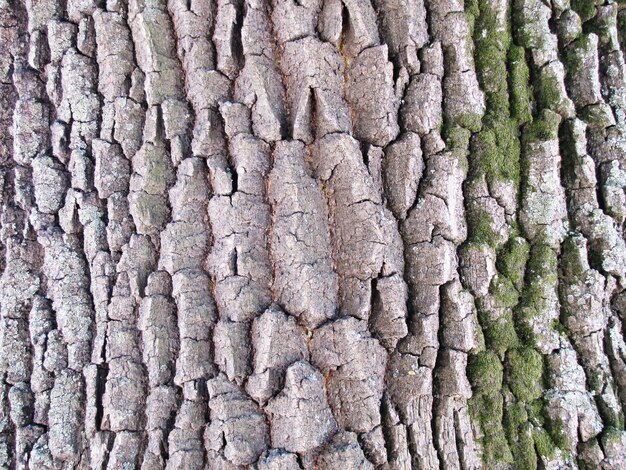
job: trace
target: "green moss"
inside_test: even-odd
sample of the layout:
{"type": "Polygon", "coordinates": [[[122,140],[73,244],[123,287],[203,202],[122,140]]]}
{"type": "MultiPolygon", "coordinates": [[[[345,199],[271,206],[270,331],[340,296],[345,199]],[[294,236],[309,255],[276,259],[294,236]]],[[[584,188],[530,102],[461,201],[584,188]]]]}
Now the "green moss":
{"type": "Polygon", "coordinates": [[[560,115],[548,109],[544,109],[537,119],[525,126],[525,131],[523,135],[524,139],[528,142],[554,140],[558,138],[558,132],[561,119],[560,115]]]}
{"type": "Polygon", "coordinates": [[[496,140],[499,151],[499,158],[495,161],[491,162],[490,172],[488,174],[493,179],[509,180],[519,184],[520,174],[520,154],[519,129],[516,121],[512,119],[505,119],[493,124],[493,128],[496,136],[496,140]]]}
{"type": "Polygon", "coordinates": [[[525,404],[518,402],[508,403],[504,416],[504,427],[509,445],[512,451],[515,463],[517,468],[531,469],[535,468],[536,460],[534,449],[534,442],[532,436],[532,427],[528,422],[528,416],[525,404]]]}
{"type": "Polygon", "coordinates": [[[623,431],[619,430],[614,427],[606,427],[601,437],[601,441],[604,448],[611,445],[619,444],[622,439],[623,431]]]}
{"type": "Polygon", "coordinates": [[[552,419],[548,417],[548,413],[546,412],[546,418],[544,426],[545,429],[549,435],[554,445],[560,449],[565,450],[572,451],[571,444],[569,441],[568,436],[566,435],[562,421],[552,419]]]}
{"type": "Polygon", "coordinates": [[[593,369],[588,372],[587,378],[587,385],[590,391],[595,392],[599,394],[602,392],[604,372],[598,369],[593,369]]]}
{"type": "Polygon", "coordinates": [[[613,117],[609,106],[603,103],[586,106],[586,107],[581,110],[579,114],[581,118],[589,127],[597,129],[603,129],[614,124],[613,117]]]}
{"type": "Polygon", "coordinates": [[[518,290],[522,289],[524,282],[525,267],[528,260],[530,249],[529,245],[526,240],[520,237],[512,237],[502,248],[498,254],[496,264],[498,271],[507,277],[518,290]]]}
{"type": "Polygon", "coordinates": [[[548,109],[557,110],[561,100],[561,94],[560,85],[557,80],[556,77],[548,73],[545,68],[540,74],[535,92],[540,109],[548,109]]]}
{"type": "Polygon", "coordinates": [[[468,215],[468,221],[471,228],[469,239],[471,243],[485,244],[489,246],[495,246],[497,237],[492,228],[493,221],[490,215],[483,210],[473,210],[468,215]]]}
{"type": "Polygon", "coordinates": [[[502,404],[502,397],[500,393],[497,392],[492,394],[478,393],[472,401],[471,399],[470,410],[472,417],[483,424],[487,424],[484,427],[487,433],[491,434],[494,430],[493,427],[498,427],[502,420],[503,407],[502,404]]]}
{"type": "Polygon", "coordinates": [[[542,379],[543,371],[543,359],[540,353],[533,348],[525,347],[508,351],[506,358],[506,367],[505,371],[506,381],[512,392],[519,401],[530,402],[538,398],[542,395],[543,387],[542,379]]]}
{"type": "Polygon", "coordinates": [[[518,303],[520,296],[519,292],[510,280],[505,276],[494,276],[490,286],[490,292],[494,298],[498,307],[505,308],[510,308],[515,307],[518,303]]]}
{"type": "Polygon", "coordinates": [[[582,23],[592,18],[596,15],[596,8],[594,0],[571,0],[571,8],[580,16],[582,23]]]}
{"type": "Polygon", "coordinates": [[[586,56],[586,51],[590,49],[590,39],[588,34],[583,34],[565,49],[565,53],[563,58],[566,72],[569,76],[574,76],[584,70],[585,65],[582,57],[586,56]]]}
{"type": "Polygon", "coordinates": [[[520,166],[519,162],[520,150],[517,125],[516,121],[507,118],[501,121],[491,123],[490,119],[486,121],[490,127],[477,134],[472,144],[472,154],[476,176],[484,174],[489,182],[506,180],[519,183],[520,166]]]}
{"type": "Polygon", "coordinates": [[[537,470],[537,459],[535,451],[535,443],[533,437],[533,427],[528,423],[523,423],[518,430],[517,435],[509,437],[510,441],[510,445],[515,463],[515,468],[519,470],[537,470]]]}
{"type": "Polygon", "coordinates": [[[553,289],[558,280],[557,263],[557,253],[544,243],[539,242],[532,246],[530,252],[525,274],[527,281],[522,291],[519,304],[515,311],[516,328],[523,343],[529,345],[534,344],[533,319],[548,308],[547,304],[550,293],[546,290],[553,289]]]}
{"type": "Polygon", "coordinates": [[[548,432],[542,429],[537,429],[533,434],[535,446],[539,455],[545,457],[550,458],[554,457],[557,446],[555,444],[552,440],[548,432]]]}
{"type": "Polygon", "coordinates": [[[567,237],[563,243],[561,249],[561,261],[560,265],[563,272],[568,279],[576,280],[581,279],[585,276],[586,272],[584,260],[581,259],[581,251],[574,237],[567,237]]]}
{"type": "Polygon", "coordinates": [[[545,420],[545,402],[541,399],[537,399],[525,405],[528,415],[528,420],[533,426],[538,427],[543,427],[545,420]]]}
{"type": "Polygon", "coordinates": [[[551,328],[555,331],[559,333],[564,336],[568,336],[567,335],[568,332],[566,327],[557,319],[553,319],[551,322],[551,328]]]}
{"type": "MultiPolygon", "coordinates": [[[[618,14],[617,19],[617,28],[621,33],[619,35],[619,39],[620,45],[622,49],[626,48],[626,36],[624,33],[626,30],[626,14],[618,14]]],[[[626,3],[626,0],[619,0],[618,3],[622,4],[626,3]]]]}
{"type": "Polygon", "coordinates": [[[531,249],[527,267],[531,275],[545,277],[551,275],[555,275],[557,269],[558,261],[556,252],[548,245],[544,243],[538,242],[531,249]]]}
{"type": "Polygon", "coordinates": [[[465,12],[475,17],[479,15],[479,1],[477,0],[465,0],[464,5],[465,12]]]}
{"type": "Polygon", "coordinates": [[[532,346],[536,346],[535,337],[535,331],[533,327],[533,320],[537,317],[541,310],[533,305],[528,306],[522,304],[515,310],[515,327],[521,343],[525,345],[532,346]]]}
{"type": "Polygon", "coordinates": [[[520,426],[528,421],[528,415],[525,404],[520,402],[513,402],[508,405],[504,417],[504,423],[507,435],[512,437],[518,435],[520,426]]]}
{"type": "Polygon", "coordinates": [[[458,115],[454,117],[455,122],[460,126],[465,128],[472,132],[479,132],[482,127],[482,116],[478,114],[474,113],[463,113],[458,115]]]}
{"type": "Polygon", "coordinates": [[[526,61],[524,48],[512,45],[508,52],[508,61],[510,100],[511,115],[516,119],[519,124],[523,124],[532,121],[532,116],[530,104],[531,100],[531,93],[529,85],[530,77],[530,73],[526,61]]]}
{"type": "Polygon", "coordinates": [[[465,151],[468,149],[471,136],[471,132],[465,128],[453,125],[444,125],[442,131],[442,136],[447,146],[451,150],[461,150],[465,151]]]}
{"type": "Polygon", "coordinates": [[[510,38],[508,27],[503,27],[497,13],[488,2],[480,2],[480,14],[476,20],[474,37],[476,70],[481,87],[486,92],[487,113],[499,118],[508,118],[509,112],[507,74],[507,66],[506,61],[507,53],[510,43],[510,38]]]}
{"type": "Polygon", "coordinates": [[[489,394],[477,393],[468,401],[469,409],[472,420],[479,423],[483,434],[481,441],[483,452],[483,461],[488,468],[493,467],[496,463],[503,462],[512,462],[512,456],[508,446],[502,426],[503,404],[502,397],[500,393],[489,394]]]}
{"type": "Polygon", "coordinates": [[[506,351],[519,345],[519,340],[514,326],[512,312],[507,311],[498,318],[492,318],[482,312],[479,313],[479,318],[485,339],[486,347],[500,356],[502,356],[506,351]]]}
{"type": "MultiPolygon", "coordinates": [[[[603,419],[607,426],[611,426],[618,429],[624,429],[624,417],[622,413],[615,411],[614,403],[607,402],[604,395],[599,395],[598,405],[599,411],[603,419]]],[[[597,384],[591,384],[589,389],[601,392],[601,387],[603,383],[601,380],[601,376],[602,372],[598,372],[596,378],[597,384]]]]}
{"type": "Polygon", "coordinates": [[[467,373],[474,393],[494,393],[499,391],[502,387],[503,373],[503,366],[498,356],[491,351],[482,351],[474,355],[469,355],[468,360],[467,373]]]}

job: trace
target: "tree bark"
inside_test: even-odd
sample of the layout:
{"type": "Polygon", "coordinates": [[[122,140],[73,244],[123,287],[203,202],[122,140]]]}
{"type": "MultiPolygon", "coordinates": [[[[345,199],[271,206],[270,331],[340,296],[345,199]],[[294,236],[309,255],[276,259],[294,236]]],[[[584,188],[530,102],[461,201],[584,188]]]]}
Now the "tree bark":
{"type": "Polygon", "coordinates": [[[623,322],[626,318],[626,62],[626,8],[618,0],[0,0],[0,468],[15,469],[485,469],[626,469],[626,347],[623,322]]]}

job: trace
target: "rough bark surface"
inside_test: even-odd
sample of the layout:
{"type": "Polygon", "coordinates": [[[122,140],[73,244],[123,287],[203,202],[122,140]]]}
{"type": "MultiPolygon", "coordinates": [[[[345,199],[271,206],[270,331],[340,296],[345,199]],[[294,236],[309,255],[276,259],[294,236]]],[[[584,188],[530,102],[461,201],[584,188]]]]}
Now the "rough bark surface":
{"type": "Polygon", "coordinates": [[[0,469],[214,469],[218,470],[373,469],[626,469],[626,243],[626,5],[613,0],[0,0],[0,469]]]}

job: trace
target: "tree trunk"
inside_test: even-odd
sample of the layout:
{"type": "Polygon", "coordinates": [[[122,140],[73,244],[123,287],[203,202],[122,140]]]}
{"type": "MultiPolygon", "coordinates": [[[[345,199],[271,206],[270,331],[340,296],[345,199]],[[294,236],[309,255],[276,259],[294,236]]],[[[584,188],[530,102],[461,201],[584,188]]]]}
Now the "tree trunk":
{"type": "Polygon", "coordinates": [[[0,375],[0,469],[440,469],[626,468],[626,347],[623,323],[626,319],[626,65],[626,10],[618,0],[0,0],[0,375]]]}

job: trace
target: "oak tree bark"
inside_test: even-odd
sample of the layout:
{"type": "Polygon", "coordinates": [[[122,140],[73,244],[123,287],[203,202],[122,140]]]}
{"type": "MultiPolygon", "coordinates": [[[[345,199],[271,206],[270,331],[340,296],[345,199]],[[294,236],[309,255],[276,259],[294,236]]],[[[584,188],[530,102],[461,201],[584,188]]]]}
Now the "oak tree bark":
{"type": "Polygon", "coordinates": [[[0,0],[0,469],[333,469],[626,468],[626,348],[623,323],[626,319],[626,64],[626,7],[613,0],[0,0]]]}

